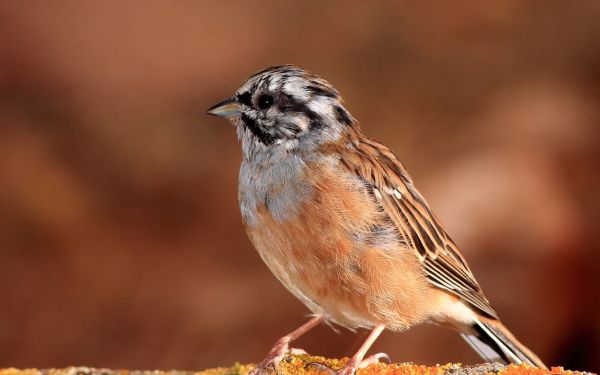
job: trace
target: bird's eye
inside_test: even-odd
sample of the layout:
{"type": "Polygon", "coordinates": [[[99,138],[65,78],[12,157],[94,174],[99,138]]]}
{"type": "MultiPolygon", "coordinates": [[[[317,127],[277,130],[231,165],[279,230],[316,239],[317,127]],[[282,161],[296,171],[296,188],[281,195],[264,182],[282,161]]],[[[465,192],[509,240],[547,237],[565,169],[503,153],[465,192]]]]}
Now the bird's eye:
{"type": "Polygon", "coordinates": [[[269,107],[273,104],[273,98],[271,95],[265,94],[263,95],[261,95],[258,99],[258,105],[260,109],[265,109],[269,107]]]}

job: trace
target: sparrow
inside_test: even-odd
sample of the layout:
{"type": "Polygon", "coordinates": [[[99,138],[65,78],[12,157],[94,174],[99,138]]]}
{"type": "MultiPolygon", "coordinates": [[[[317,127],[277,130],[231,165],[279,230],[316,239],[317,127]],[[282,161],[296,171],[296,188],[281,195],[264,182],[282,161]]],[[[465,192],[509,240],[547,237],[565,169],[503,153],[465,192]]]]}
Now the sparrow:
{"type": "Polygon", "coordinates": [[[264,262],[281,283],[312,312],[311,318],[300,327],[279,339],[264,360],[253,370],[253,374],[265,373],[274,368],[290,349],[290,343],[320,323],[334,324],[351,329],[367,329],[371,331],[364,343],[337,374],[348,375],[387,356],[381,352],[365,358],[367,351],[383,330],[402,331],[421,323],[434,323],[457,331],[485,361],[524,364],[545,369],[544,363],[505,327],[485,296],[463,256],[414,184],[404,166],[389,148],[365,135],[356,120],[346,108],[338,91],[326,80],[297,66],[284,65],[267,68],[247,78],[233,96],[209,108],[208,114],[228,118],[235,127],[242,149],[238,196],[242,218],[249,238],[264,262]]]}

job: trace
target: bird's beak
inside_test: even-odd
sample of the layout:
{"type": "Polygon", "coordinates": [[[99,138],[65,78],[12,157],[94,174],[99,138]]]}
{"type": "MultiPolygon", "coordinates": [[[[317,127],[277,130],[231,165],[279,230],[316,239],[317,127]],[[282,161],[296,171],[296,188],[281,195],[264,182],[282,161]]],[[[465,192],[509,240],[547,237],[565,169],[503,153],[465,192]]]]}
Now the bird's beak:
{"type": "Polygon", "coordinates": [[[231,97],[213,106],[207,110],[207,114],[222,117],[229,117],[234,116],[240,114],[240,107],[235,97],[231,97]]]}

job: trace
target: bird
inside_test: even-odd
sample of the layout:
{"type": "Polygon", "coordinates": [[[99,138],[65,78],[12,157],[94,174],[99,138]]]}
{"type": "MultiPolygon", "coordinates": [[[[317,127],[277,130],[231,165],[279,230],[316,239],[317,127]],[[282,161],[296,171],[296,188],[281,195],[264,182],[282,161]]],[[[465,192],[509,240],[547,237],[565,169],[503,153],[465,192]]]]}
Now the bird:
{"type": "Polygon", "coordinates": [[[366,329],[371,331],[362,345],[337,374],[349,375],[387,356],[383,352],[365,357],[370,347],[384,330],[403,331],[422,323],[431,323],[457,331],[485,361],[524,364],[541,368],[547,368],[535,353],[518,341],[504,325],[486,297],[460,251],[413,182],[405,167],[388,147],[364,134],[358,122],[348,111],[340,94],[328,81],[298,66],[280,65],[262,70],[247,78],[234,95],[208,109],[207,114],[227,118],[235,127],[243,151],[238,182],[238,196],[241,214],[248,237],[264,262],[280,282],[311,311],[310,320],[279,339],[263,361],[253,370],[252,375],[267,373],[290,351],[290,343],[320,323],[334,324],[351,330],[366,329]]]}

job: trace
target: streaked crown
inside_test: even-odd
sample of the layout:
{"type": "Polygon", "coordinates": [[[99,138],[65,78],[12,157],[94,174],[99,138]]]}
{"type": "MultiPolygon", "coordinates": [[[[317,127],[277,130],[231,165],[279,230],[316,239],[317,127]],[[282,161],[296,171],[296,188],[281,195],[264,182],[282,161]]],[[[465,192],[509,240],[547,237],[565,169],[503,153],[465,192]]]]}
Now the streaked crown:
{"type": "Polygon", "coordinates": [[[208,113],[231,118],[233,123],[238,127],[238,133],[243,144],[250,142],[263,147],[272,147],[281,145],[287,149],[306,147],[336,138],[343,127],[356,125],[356,122],[343,106],[341,97],[336,89],[325,80],[301,68],[289,65],[271,67],[259,72],[248,78],[236,92],[234,96],[211,108],[208,113]]]}

